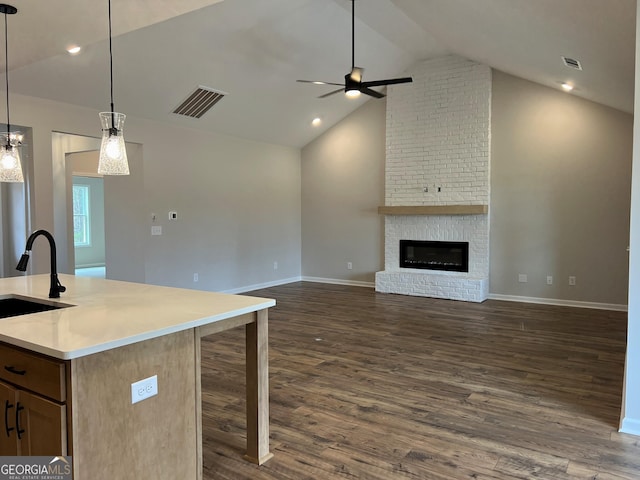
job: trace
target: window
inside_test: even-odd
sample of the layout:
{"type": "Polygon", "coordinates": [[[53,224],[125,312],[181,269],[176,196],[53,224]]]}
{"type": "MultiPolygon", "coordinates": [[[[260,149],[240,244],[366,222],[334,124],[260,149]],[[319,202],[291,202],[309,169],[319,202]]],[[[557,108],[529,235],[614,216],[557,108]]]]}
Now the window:
{"type": "Polygon", "coordinates": [[[90,221],[89,198],[90,185],[73,185],[73,214],[74,236],[74,247],[91,246],[90,239],[90,221]]]}

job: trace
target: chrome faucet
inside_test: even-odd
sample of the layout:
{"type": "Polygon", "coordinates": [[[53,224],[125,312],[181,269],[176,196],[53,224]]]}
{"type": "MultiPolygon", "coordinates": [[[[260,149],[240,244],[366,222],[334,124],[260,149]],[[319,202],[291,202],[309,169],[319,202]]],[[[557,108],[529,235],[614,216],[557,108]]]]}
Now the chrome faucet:
{"type": "Polygon", "coordinates": [[[34,241],[38,236],[43,235],[47,238],[50,246],[50,255],[51,265],[49,298],[59,298],[61,292],[66,292],[66,287],[62,286],[58,279],[56,261],[56,247],[54,238],[47,230],[37,230],[28,237],[26,245],[25,252],[21,257],[16,268],[19,271],[26,271],[27,265],[29,260],[29,256],[34,241]]]}

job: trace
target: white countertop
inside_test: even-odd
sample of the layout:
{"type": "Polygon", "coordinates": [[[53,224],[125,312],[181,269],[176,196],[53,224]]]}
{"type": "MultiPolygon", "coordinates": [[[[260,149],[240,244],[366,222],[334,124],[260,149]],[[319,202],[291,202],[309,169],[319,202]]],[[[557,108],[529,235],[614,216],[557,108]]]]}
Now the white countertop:
{"type": "Polygon", "coordinates": [[[60,281],[67,289],[59,299],[48,299],[50,276],[47,274],[0,279],[0,297],[15,295],[33,298],[46,303],[58,303],[74,306],[16,317],[0,318],[0,341],[61,359],[72,359],[211,323],[274,306],[276,300],[263,298],[148,285],[143,284],[59,274],[60,281]]]}

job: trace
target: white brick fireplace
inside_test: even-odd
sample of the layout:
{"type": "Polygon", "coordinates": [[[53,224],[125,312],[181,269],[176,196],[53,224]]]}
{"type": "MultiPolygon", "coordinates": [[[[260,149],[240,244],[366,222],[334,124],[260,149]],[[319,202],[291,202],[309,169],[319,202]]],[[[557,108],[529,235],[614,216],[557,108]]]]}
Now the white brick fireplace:
{"type": "Polygon", "coordinates": [[[376,274],[376,291],[480,302],[487,298],[489,287],[489,213],[460,214],[456,213],[479,211],[475,206],[489,205],[490,191],[489,172],[490,158],[491,68],[456,56],[447,56],[425,61],[412,68],[409,73],[413,78],[413,84],[388,87],[386,126],[385,206],[381,210],[385,213],[385,270],[376,274]],[[400,239],[409,240],[454,241],[469,242],[469,272],[456,272],[400,268],[399,243],[400,239]],[[414,209],[425,206],[438,206],[432,209],[414,209]]]}

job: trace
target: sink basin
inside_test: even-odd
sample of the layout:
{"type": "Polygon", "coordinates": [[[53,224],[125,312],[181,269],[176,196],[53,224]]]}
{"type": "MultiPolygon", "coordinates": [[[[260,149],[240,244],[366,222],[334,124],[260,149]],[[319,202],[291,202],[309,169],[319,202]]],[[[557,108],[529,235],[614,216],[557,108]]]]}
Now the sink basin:
{"type": "Polygon", "coordinates": [[[43,300],[37,299],[29,299],[24,297],[12,296],[7,296],[9,297],[0,298],[0,318],[4,318],[23,315],[64,308],[71,306],[69,305],[58,303],[49,303],[43,300]]]}

